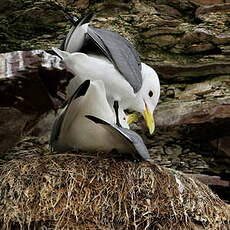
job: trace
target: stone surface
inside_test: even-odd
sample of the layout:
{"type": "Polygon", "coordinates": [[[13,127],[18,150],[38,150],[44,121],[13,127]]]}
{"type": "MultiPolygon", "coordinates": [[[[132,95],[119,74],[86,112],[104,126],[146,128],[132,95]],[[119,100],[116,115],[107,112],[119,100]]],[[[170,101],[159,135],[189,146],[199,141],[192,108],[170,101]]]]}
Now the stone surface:
{"type": "Polygon", "coordinates": [[[229,181],[221,180],[221,178],[217,176],[210,176],[199,174],[190,174],[192,175],[186,174],[188,175],[199,180],[205,184],[208,185],[214,185],[219,186],[228,187],[230,186],[229,181]]]}
{"type": "Polygon", "coordinates": [[[22,137],[28,132],[28,128],[30,130],[36,122],[37,119],[36,114],[30,114],[28,115],[24,113],[22,113],[18,110],[14,108],[10,107],[1,107],[0,118],[1,116],[0,123],[0,139],[1,139],[0,143],[0,147],[1,151],[0,152],[0,156],[15,145],[20,139],[22,137]]]}
{"type": "Polygon", "coordinates": [[[221,4],[226,2],[223,0],[193,0],[191,1],[199,5],[208,5],[221,4]]]}
{"type": "Polygon", "coordinates": [[[33,51],[21,51],[2,54],[0,57],[0,99],[1,97],[0,106],[1,110],[0,111],[0,155],[13,146],[32,129],[37,122],[47,113],[51,110],[57,109],[64,100],[63,92],[71,75],[67,74],[60,63],[60,59],[41,50],[35,50],[33,51]]]}
{"type": "Polygon", "coordinates": [[[178,81],[182,81],[186,82],[192,79],[196,82],[196,78],[200,78],[219,75],[229,74],[230,70],[230,62],[212,62],[214,63],[204,64],[197,63],[191,64],[161,64],[153,64],[155,70],[162,76],[161,78],[162,80],[167,79],[171,80],[175,82],[178,81]]]}
{"type": "Polygon", "coordinates": [[[230,10],[230,4],[228,3],[224,3],[226,4],[212,4],[209,6],[203,6],[199,7],[196,11],[196,16],[201,19],[203,19],[202,15],[203,17],[207,16],[207,14],[209,14],[219,12],[224,12],[222,13],[229,12],[230,10]]]}

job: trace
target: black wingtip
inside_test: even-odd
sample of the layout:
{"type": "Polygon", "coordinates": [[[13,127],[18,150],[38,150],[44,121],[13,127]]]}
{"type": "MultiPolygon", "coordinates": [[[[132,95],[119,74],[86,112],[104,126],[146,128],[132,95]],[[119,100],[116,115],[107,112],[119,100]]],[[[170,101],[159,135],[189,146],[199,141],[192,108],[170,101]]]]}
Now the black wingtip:
{"type": "Polygon", "coordinates": [[[72,94],[71,100],[72,102],[72,100],[78,98],[76,97],[84,96],[86,93],[90,85],[90,80],[85,80],[77,89],[73,95],[72,94]]]}
{"type": "Polygon", "coordinates": [[[94,16],[93,12],[89,12],[89,13],[83,16],[78,19],[74,18],[74,20],[72,16],[72,19],[70,20],[71,22],[74,26],[78,26],[82,25],[86,23],[89,23],[93,17],[94,16]]]}
{"type": "Polygon", "coordinates": [[[91,115],[85,115],[85,117],[94,122],[98,124],[108,125],[110,124],[105,121],[101,119],[91,115]]]}
{"type": "Polygon", "coordinates": [[[82,20],[82,24],[87,23],[89,23],[92,19],[94,15],[94,13],[93,12],[89,12],[87,15],[83,16],[82,20]]]}

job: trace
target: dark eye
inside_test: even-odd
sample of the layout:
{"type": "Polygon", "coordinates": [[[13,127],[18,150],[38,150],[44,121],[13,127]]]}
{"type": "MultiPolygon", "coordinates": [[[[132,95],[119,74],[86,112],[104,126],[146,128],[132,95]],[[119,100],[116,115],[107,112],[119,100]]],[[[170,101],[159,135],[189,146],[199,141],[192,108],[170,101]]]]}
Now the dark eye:
{"type": "Polygon", "coordinates": [[[152,97],[153,95],[153,93],[150,89],[149,93],[149,97],[152,97]]]}

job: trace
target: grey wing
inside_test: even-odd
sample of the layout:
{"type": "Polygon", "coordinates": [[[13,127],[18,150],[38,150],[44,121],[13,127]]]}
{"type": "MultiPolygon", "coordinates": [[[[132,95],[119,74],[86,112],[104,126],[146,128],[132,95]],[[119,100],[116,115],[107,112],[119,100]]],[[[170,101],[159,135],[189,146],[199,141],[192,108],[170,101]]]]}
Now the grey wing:
{"type": "Polygon", "coordinates": [[[50,145],[52,149],[61,151],[62,150],[63,150],[59,144],[58,145],[58,140],[60,133],[61,127],[65,116],[72,101],[79,97],[84,96],[86,93],[90,85],[90,81],[88,80],[87,80],[83,82],[76,90],[67,103],[65,110],[63,111],[55,121],[53,125],[50,137],[49,144],[50,145]]]}
{"type": "Polygon", "coordinates": [[[49,144],[51,148],[51,150],[58,151],[66,151],[71,150],[71,148],[67,146],[62,144],[59,139],[59,134],[60,136],[61,127],[66,113],[66,109],[55,121],[52,128],[51,135],[49,140],[49,144]]]}
{"type": "Polygon", "coordinates": [[[140,135],[139,135],[135,132],[131,130],[125,128],[117,127],[118,130],[124,135],[128,136],[129,139],[135,147],[137,153],[145,160],[150,160],[150,156],[147,148],[143,141],[143,140],[140,135]]]}
{"type": "Polygon", "coordinates": [[[104,125],[105,127],[106,128],[112,131],[114,131],[121,137],[127,140],[128,144],[130,144],[134,150],[135,150],[139,157],[140,157],[145,160],[150,160],[150,156],[148,151],[141,137],[135,132],[131,130],[125,128],[121,128],[113,125],[101,119],[90,115],[86,115],[87,118],[97,123],[104,125]]]}
{"type": "Polygon", "coordinates": [[[94,52],[96,51],[95,47],[97,47],[103,54],[105,56],[114,64],[115,64],[111,54],[108,48],[104,43],[102,39],[98,35],[95,31],[95,28],[91,27],[88,27],[87,33],[85,39],[84,47],[83,51],[87,52],[86,53],[90,52],[94,52]]]}
{"type": "Polygon", "coordinates": [[[60,133],[61,127],[64,117],[65,113],[64,112],[57,118],[56,119],[52,127],[51,133],[49,141],[49,146],[50,144],[51,149],[58,150],[57,148],[58,144],[58,138],[60,133]]]}
{"type": "Polygon", "coordinates": [[[81,47],[82,47],[84,43],[84,39],[85,35],[83,35],[79,37],[78,32],[78,28],[82,25],[89,22],[92,19],[93,15],[94,14],[90,13],[77,20],[76,22],[71,28],[69,32],[62,43],[60,49],[66,51],[70,52],[74,52],[79,51],[81,47]]]}
{"type": "Polygon", "coordinates": [[[87,33],[90,38],[95,42],[98,47],[104,54],[114,65],[118,70],[130,84],[133,88],[135,93],[139,91],[142,85],[141,64],[140,60],[139,55],[131,43],[117,33],[110,31],[102,29],[97,29],[89,26],[87,33]]]}

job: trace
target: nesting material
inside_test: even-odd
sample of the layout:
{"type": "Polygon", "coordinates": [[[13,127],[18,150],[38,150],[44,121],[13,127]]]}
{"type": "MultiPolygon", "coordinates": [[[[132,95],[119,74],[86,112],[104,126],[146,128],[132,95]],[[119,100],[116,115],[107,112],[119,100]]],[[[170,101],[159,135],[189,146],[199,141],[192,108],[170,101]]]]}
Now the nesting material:
{"type": "Polygon", "coordinates": [[[177,229],[216,229],[229,229],[230,207],[221,200],[205,185],[194,179],[190,178],[179,172],[161,167],[149,162],[134,162],[111,157],[106,154],[85,155],[75,154],[43,154],[45,150],[40,148],[28,155],[23,155],[19,158],[6,162],[0,166],[0,229],[107,229],[177,229]]]}

